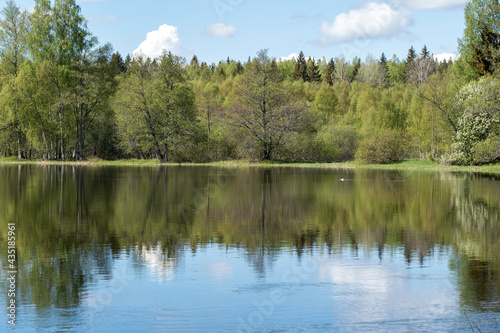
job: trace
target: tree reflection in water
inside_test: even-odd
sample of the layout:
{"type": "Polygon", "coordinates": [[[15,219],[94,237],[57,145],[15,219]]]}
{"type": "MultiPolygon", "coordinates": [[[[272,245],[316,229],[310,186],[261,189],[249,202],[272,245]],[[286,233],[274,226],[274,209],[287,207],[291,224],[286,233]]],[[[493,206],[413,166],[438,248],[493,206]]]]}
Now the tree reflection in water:
{"type": "MultiPolygon", "coordinates": [[[[400,171],[281,168],[222,168],[173,166],[163,167],[105,167],[13,165],[1,165],[0,218],[2,225],[16,221],[19,280],[22,301],[35,305],[41,311],[52,306],[69,309],[79,305],[86,286],[99,278],[110,278],[114,261],[125,255],[135,259],[138,271],[154,254],[158,269],[173,275],[188,250],[193,254],[210,244],[216,244],[243,251],[248,262],[258,275],[264,277],[278,255],[284,251],[294,251],[298,258],[315,248],[326,249],[329,255],[349,250],[353,256],[375,255],[381,259],[398,249],[403,249],[408,266],[415,260],[425,266],[427,258],[448,251],[450,268],[458,275],[456,281],[463,307],[483,311],[499,311],[500,275],[500,176],[464,173],[400,171]]],[[[2,245],[1,260],[6,263],[6,229],[1,229],[2,245]]]]}

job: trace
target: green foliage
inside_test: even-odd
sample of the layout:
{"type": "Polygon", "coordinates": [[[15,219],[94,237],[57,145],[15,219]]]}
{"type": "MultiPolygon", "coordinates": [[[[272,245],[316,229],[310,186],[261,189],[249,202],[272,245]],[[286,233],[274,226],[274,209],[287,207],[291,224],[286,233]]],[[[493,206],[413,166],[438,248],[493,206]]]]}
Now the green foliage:
{"type": "Polygon", "coordinates": [[[282,87],[276,63],[269,58],[266,50],[260,50],[246,73],[239,82],[235,100],[232,106],[232,111],[229,117],[231,123],[235,126],[247,129],[249,146],[254,150],[256,157],[261,160],[271,159],[276,150],[283,144],[289,134],[296,132],[308,124],[306,106],[282,87]]]}
{"type": "Polygon", "coordinates": [[[28,44],[30,52],[34,59],[38,61],[49,60],[55,60],[58,64],[68,66],[83,57],[85,53],[91,49],[97,44],[97,40],[93,37],[88,29],[86,20],[81,13],[81,10],[74,0],[55,0],[53,8],[50,0],[36,0],[34,12],[31,17],[32,28],[28,36],[28,44]]]}
{"type": "Polygon", "coordinates": [[[296,63],[294,59],[290,60],[279,61],[277,65],[278,67],[278,71],[280,75],[283,80],[291,80],[293,79],[296,63]]]}
{"type": "Polygon", "coordinates": [[[384,130],[376,133],[361,142],[355,156],[360,162],[370,164],[384,164],[397,162],[407,158],[409,154],[408,152],[410,144],[407,135],[403,132],[395,130],[384,130]]]}
{"type": "MultiPolygon", "coordinates": [[[[453,145],[453,151],[450,157],[450,163],[460,165],[470,165],[474,160],[473,150],[476,145],[477,144],[487,139],[491,131],[495,121],[485,113],[475,114],[471,113],[467,113],[458,121],[458,129],[456,141],[453,145]]],[[[494,156],[496,151],[491,151],[494,156]]],[[[485,155],[479,156],[477,156],[480,158],[485,155]]],[[[485,145],[489,147],[489,143],[485,145]]]]}
{"type": "Polygon", "coordinates": [[[327,162],[342,162],[352,160],[358,147],[359,141],[359,135],[356,129],[351,126],[340,126],[330,125],[324,127],[318,134],[316,140],[317,153],[318,155],[316,160],[327,162]]]}
{"type": "Polygon", "coordinates": [[[30,24],[28,13],[25,11],[20,11],[13,0],[8,0],[6,4],[1,13],[2,13],[3,18],[0,22],[0,56],[2,60],[2,72],[9,73],[16,76],[22,63],[28,57],[28,49],[26,45],[30,24]]]}
{"type": "Polygon", "coordinates": [[[499,45],[495,42],[495,38],[489,40],[488,34],[500,34],[500,7],[497,0],[469,0],[465,6],[464,14],[465,18],[465,24],[463,37],[458,40],[460,54],[462,58],[474,67],[479,74],[484,74],[484,65],[492,61],[496,63],[498,60],[491,59],[491,55],[495,55],[493,51],[498,50],[499,45]]]}
{"type": "Polygon", "coordinates": [[[405,63],[400,61],[396,56],[395,54],[392,59],[388,61],[387,65],[389,81],[390,85],[392,85],[404,82],[405,72],[405,63]]]}
{"type": "Polygon", "coordinates": [[[326,122],[333,120],[338,102],[338,99],[333,88],[327,84],[323,84],[317,94],[314,101],[314,105],[321,118],[326,122]]]}
{"type": "Polygon", "coordinates": [[[131,64],[126,76],[121,81],[115,104],[115,110],[118,116],[119,126],[122,136],[124,150],[131,154],[139,154],[143,156],[155,156],[159,161],[186,160],[186,155],[182,151],[196,151],[192,145],[199,137],[196,119],[195,96],[192,86],[185,82],[183,63],[183,59],[170,53],[165,53],[153,63],[150,59],[136,58],[131,64]]]}
{"type": "Polygon", "coordinates": [[[307,80],[311,82],[317,82],[321,81],[321,77],[318,66],[317,65],[314,59],[309,59],[308,63],[307,64],[307,80]]]}
{"type": "Polygon", "coordinates": [[[307,81],[309,80],[307,66],[307,62],[302,51],[299,54],[299,56],[296,60],[295,68],[292,76],[294,80],[298,80],[307,81]]]}
{"type": "MultiPolygon", "coordinates": [[[[167,161],[200,161],[238,158],[337,161],[350,159],[357,146],[358,133],[367,139],[359,150],[366,156],[369,144],[380,150],[385,140],[394,147],[390,133],[397,132],[413,143],[406,148],[405,155],[436,158],[452,154],[454,163],[469,164],[494,159],[495,153],[488,157],[486,151],[500,131],[500,81],[494,72],[500,35],[497,2],[488,0],[470,0],[466,7],[466,27],[461,44],[463,55],[455,61],[435,63],[426,45],[418,55],[412,46],[403,62],[395,56],[388,60],[384,52],[378,60],[370,56],[363,61],[339,56],[328,61],[305,58],[301,51],[297,60],[277,61],[268,57],[265,51],[243,63],[229,58],[210,65],[193,56],[188,66],[183,58],[167,52],[155,60],[114,54],[110,44],[98,46],[75,0],[36,0],[32,15],[20,10],[13,1],[8,0],[2,12],[0,35],[0,155],[19,158],[69,159],[134,157],[167,161]],[[477,80],[478,63],[485,72],[494,73],[477,80]]],[[[385,152],[381,152],[384,161],[390,160],[385,152]]]]}
{"type": "Polygon", "coordinates": [[[334,81],[335,65],[333,58],[332,57],[328,63],[326,72],[324,76],[323,77],[326,83],[327,83],[331,86],[332,86],[334,81]]]}
{"type": "Polygon", "coordinates": [[[485,141],[477,143],[472,149],[473,163],[477,165],[482,164],[490,163],[496,161],[500,161],[500,136],[488,137],[485,141]]]}

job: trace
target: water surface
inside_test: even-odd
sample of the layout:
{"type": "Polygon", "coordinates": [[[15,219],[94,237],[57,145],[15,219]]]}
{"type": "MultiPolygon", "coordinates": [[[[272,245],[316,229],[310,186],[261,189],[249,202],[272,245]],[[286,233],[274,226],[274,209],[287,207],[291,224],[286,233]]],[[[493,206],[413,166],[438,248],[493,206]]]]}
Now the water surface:
{"type": "MultiPolygon", "coordinates": [[[[2,282],[8,278],[7,223],[15,223],[17,259],[16,325],[14,332],[286,332],[447,332],[465,331],[498,332],[500,328],[500,176],[484,174],[437,172],[279,168],[226,168],[179,166],[157,167],[111,167],[0,165],[0,257],[2,282]]],[[[0,306],[6,309],[2,327],[14,328],[7,323],[8,282],[0,295],[0,306]]]]}

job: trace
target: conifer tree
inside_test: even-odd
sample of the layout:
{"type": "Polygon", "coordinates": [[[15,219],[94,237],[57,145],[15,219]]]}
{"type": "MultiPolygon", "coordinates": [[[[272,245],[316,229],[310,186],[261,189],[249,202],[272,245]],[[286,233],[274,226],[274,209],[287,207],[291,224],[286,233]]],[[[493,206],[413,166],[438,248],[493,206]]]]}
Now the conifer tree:
{"type": "Polygon", "coordinates": [[[417,58],[417,55],[415,50],[412,45],[410,49],[409,49],[407,57],[405,61],[405,73],[404,78],[406,82],[408,79],[408,73],[410,72],[410,68],[412,67],[414,63],[417,58]]]}
{"type": "Polygon", "coordinates": [[[326,82],[331,86],[333,85],[335,68],[335,64],[333,58],[331,58],[327,66],[327,68],[326,73],[324,77],[326,82]]]}
{"type": "Polygon", "coordinates": [[[307,69],[307,80],[311,82],[317,82],[321,80],[321,76],[319,70],[319,69],[314,59],[310,58],[308,62],[307,69]]]}
{"type": "Polygon", "coordinates": [[[387,59],[384,52],[382,54],[379,61],[379,68],[381,75],[382,86],[387,86],[389,82],[389,69],[387,59]]]}
{"type": "Polygon", "coordinates": [[[112,54],[110,62],[110,68],[113,75],[117,75],[126,71],[127,68],[125,63],[119,52],[117,52],[112,54]]]}
{"type": "Polygon", "coordinates": [[[498,0],[469,0],[466,4],[464,9],[465,23],[463,37],[458,40],[458,47],[460,54],[460,58],[470,65],[473,70],[480,75],[494,71],[494,68],[500,64],[500,47],[499,43],[500,25],[500,4],[498,0]]]}
{"type": "Polygon", "coordinates": [[[292,77],[293,77],[294,80],[300,80],[307,81],[307,65],[303,52],[301,51],[297,60],[296,61],[295,69],[292,77]]]}
{"type": "Polygon", "coordinates": [[[484,26],[481,32],[481,44],[478,46],[472,46],[472,55],[471,59],[469,63],[480,76],[483,76],[487,74],[492,74],[500,61],[499,53],[500,49],[500,34],[495,32],[491,30],[484,26]]]}
{"type": "Polygon", "coordinates": [[[354,81],[356,78],[358,74],[359,70],[361,66],[361,59],[357,57],[356,56],[354,60],[353,58],[353,63],[351,73],[351,81],[354,81]]]}
{"type": "Polygon", "coordinates": [[[196,55],[193,55],[193,56],[190,62],[190,66],[199,66],[199,63],[198,59],[196,55]]]}
{"type": "Polygon", "coordinates": [[[132,59],[130,55],[131,54],[127,54],[126,58],[125,59],[125,65],[128,71],[128,67],[129,68],[132,61],[132,59]]]}
{"type": "Polygon", "coordinates": [[[429,51],[428,50],[426,45],[425,44],[421,52],[421,58],[426,59],[430,58],[431,55],[429,51]]]}

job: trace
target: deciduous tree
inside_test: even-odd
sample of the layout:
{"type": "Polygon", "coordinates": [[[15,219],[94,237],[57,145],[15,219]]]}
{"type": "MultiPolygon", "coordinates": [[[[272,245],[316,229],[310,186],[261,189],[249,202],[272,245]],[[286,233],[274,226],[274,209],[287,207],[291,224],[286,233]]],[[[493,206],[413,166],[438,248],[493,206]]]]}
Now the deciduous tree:
{"type": "Polygon", "coordinates": [[[249,136],[255,140],[253,146],[258,152],[259,160],[271,159],[277,148],[281,147],[288,134],[299,131],[301,127],[307,125],[305,105],[281,87],[280,80],[276,66],[272,65],[272,61],[269,57],[266,50],[261,50],[253,60],[245,75],[241,80],[237,89],[236,101],[232,106],[229,118],[233,125],[246,129],[249,136]]]}

